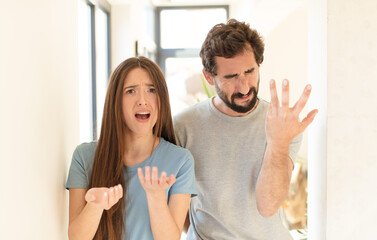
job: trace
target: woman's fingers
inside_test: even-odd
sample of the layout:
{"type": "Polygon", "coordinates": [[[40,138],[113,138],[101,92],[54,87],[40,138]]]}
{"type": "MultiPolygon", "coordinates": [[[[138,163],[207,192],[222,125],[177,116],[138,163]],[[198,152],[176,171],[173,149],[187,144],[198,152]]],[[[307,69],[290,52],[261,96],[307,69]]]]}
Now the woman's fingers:
{"type": "Polygon", "coordinates": [[[85,196],[85,200],[88,202],[94,202],[96,199],[96,197],[93,193],[93,191],[88,191],[86,195],[85,196]]]}
{"type": "Polygon", "coordinates": [[[144,186],[144,185],[146,182],[146,180],[144,176],[143,172],[141,168],[138,168],[137,172],[138,174],[139,180],[142,186],[144,186]]]}
{"type": "Polygon", "coordinates": [[[119,184],[114,187],[115,189],[115,195],[117,200],[120,200],[118,199],[122,198],[123,194],[123,190],[122,189],[121,184],[119,184]]]}
{"type": "Polygon", "coordinates": [[[123,189],[121,185],[122,184],[118,184],[113,187],[107,188],[103,187],[97,188],[92,188],[88,190],[85,196],[85,200],[89,203],[91,203],[103,209],[107,210],[109,209],[119,201],[123,196],[123,189]]]}
{"type": "Polygon", "coordinates": [[[103,195],[103,203],[104,209],[108,210],[109,208],[110,210],[109,201],[109,195],[107,191],[105,191],[103,195]]]}
{"type": "Polygon", "coordinates": [[[176,179],[174,175],[172,174],[171,174],[167,182],[168,182],[169,186],[172,186],[176,181],[176,179]]]}
{"type": "Polygon", "coordinates": [[[161,175],[160,179],[160,183],[161,185],[164,189],[168,187],[167,179],[167,175],[166,172],[162,172],[161,175]]]}
{"type": "Polygon", "coordinates": [[[151,170],[149,166],[145,167],[145,180],[147,181],[145,181],[147,185],[150,184],[151,184],[151,170]]]}
{"type": "Polygon", "coordinates": [[[149,166],[145,167],[145,177],[141,168],[138,169],[138,173],[139,179],[143,187],[146,191],[149,190],[163,190],[169,187],[174,184],[176,180],[173,174],[168,178],[166,172],[161,172],[161,175],[159,179],[159,176],[158,167],[152,167],[152,169],[149,166]]]}
{"type": "Polygon", "coordinates": [[[159,183],[158,174],[158,168],[156,167],[152,167],[152,178],[151,176],[152,183],[151,181],[152,185],[160,184],[159,183]]]}
{"type": "Polygon", "coordinates": [[[121,199],[123,196],[123,188],[121,184],[117,185],[119,186],[120,196],[121,199]]]}

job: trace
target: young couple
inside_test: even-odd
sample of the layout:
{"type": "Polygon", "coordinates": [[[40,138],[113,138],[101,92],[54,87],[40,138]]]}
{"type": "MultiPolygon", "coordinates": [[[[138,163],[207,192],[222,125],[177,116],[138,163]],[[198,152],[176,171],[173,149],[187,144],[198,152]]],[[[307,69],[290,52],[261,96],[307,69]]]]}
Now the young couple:
{"type": "Polygon", "coordinates": [[[206,80],[216,88],[217,96],[187,109],[174,120],[175,129],[174,133],[167,87],[163,74],[155,63],[143,57],[127,59],[116,68],[110,79],[105,104],[100,139],[96,141],[79,145],[74,152],[66,187],[69,191],[69,239],[179,239],[182,231],[188,231],[188,239],[290,239],[289,233],[282,225],[278,211],[287,193],[293,164],[301,141],[300,135],[313,120],[318,110],[313,110],[300,122],[298,117],[308,99],[312,87],[308,85],[294,107],[289,107],[289,87],[288,80],[283,81],[281,105],[276,92],[275,80],[270,82],[271,104],[257,97],[259,85],[259,67],[263,60],[264,44],[259,34],[244,23],[232,19],[226,24],[219,24],[211,29],[202,47],[200,55],[204,66],[203,72],[206,80]]]}

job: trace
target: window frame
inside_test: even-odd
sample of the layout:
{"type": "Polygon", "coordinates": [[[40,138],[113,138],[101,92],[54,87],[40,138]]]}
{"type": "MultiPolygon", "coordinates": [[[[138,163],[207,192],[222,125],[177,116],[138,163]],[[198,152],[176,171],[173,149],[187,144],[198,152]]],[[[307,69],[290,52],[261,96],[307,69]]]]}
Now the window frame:
{"type": "Polygon", "coordinates": [[[104,12],[106,16],[107,24],[107,47],[106,45],[107,51],[107,82],[111,72],[111,25],[110,21],[111,17],[111,8],[107,1],[103,0],[96,1],[96,4],[89,0],[83,0],[90,8],[90,31],[91,51],[90,49],[91,57],[91,99],[92,117],[91,115],[92,120],[91,124],[92,128],[92,140],[96,140],[99,136],[100,129],[97,128],[97,121],[98,123],[97,114],[97,63],[96,59],[97,55],[96,50],[96,42],[97,44],[96,37],[96,9],[98,8],[104,12]]]}
{"type": "Polygon", "coordinates": [[[199,57],[200,48],[164,48],[164,50],[161,46],[161,12],[164,10],[182,10],[201,9],[205,9],[224,8],[226,12],[226,19],[229,20],[229,5],[203,5],[199,6],[195,5],[193,6],[164,6],[156,7],[155,21],[156,25],[155,30],[156,28],[156,40],[157,50],[156,55],[157,63],[160,67],[163,73],[165,74],[165,62],[167,58],[178,58],[183,57],[181,58],[199,57]]]}

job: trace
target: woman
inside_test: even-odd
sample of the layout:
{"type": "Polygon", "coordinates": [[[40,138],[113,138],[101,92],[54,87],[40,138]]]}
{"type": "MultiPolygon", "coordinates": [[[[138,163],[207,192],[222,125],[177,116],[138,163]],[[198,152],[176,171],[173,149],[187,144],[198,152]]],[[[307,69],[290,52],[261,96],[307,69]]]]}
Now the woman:
{"type": "Polygon", "coordinates": [[[162,73],[157,65],[145,57],[127,59],[118,66],[111,76],[106,97],[100,137],[98,142],[85,143],[78,146],[74,152],[66,187],[69,191],[69,239],[75,239],[167,239],[179,239],[188,209],[191,194],[196,194],[194,174],[193,157],[188,150],[176,146],[166,82],[162,73]]]}

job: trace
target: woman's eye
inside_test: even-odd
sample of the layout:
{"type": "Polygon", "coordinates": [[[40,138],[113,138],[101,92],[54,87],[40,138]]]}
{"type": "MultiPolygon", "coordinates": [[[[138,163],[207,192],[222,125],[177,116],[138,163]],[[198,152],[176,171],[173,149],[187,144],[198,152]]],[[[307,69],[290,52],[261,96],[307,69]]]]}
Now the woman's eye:
{"type": "Polygon", "coordinates": [[[131,94],[135,92],[135,90],[134,89],[130,89],[126,91],[127,94],[131,94]]]}
{"type": "Polygon", "coordinates": [[[149,92],[154,93],[156,93],[156,89],[155,88],[151,88],[150,90],[149,88],[149,92]]]}

